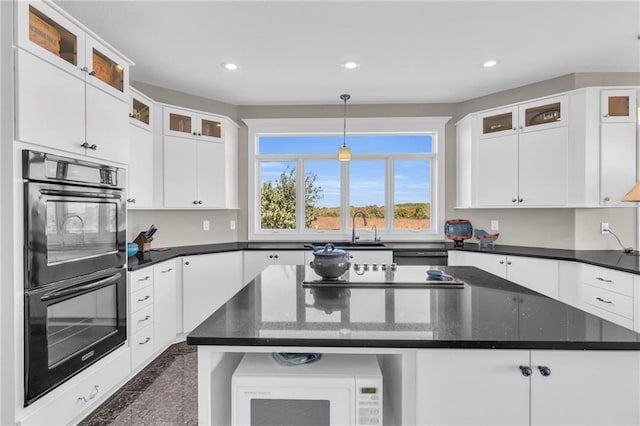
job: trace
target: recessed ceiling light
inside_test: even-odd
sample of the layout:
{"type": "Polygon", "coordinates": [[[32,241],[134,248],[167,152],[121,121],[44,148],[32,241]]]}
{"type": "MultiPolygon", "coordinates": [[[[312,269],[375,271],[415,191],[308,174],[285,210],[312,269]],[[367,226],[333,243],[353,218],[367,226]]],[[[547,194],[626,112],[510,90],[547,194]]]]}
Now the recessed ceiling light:
{"type": "Polygon", "coordinates": [[[499,63],[498,62],[497,60],[489,60],[483,63],[483,67],[488,68],[495,66],[499,63]]]}
{"type": "Polygon", "coordinates": [[[346,68],[347,69],[354,69],[360,67],[360,63],[353,61],[346,61],[342,63],[342,67],[346,68]]]}
{"type": "Polygon", "coordinates": [[[237,65],[233,63],[225,62],[226,63],[222,63],[222,67],[227,70],[234,71],[238,69],[238,67],[237,65]]]}

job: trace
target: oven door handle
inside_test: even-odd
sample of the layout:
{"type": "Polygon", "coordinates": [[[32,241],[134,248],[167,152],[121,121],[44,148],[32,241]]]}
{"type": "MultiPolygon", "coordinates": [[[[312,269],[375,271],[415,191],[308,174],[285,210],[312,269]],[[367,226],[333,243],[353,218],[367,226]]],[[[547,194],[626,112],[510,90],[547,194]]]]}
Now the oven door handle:
{"type": "Polygon", "coordinates": [[[53,292],[45,295],[41,297],[41,301],[48,301],[57,299],[72,295],[78,294],[78,295],[82,294],[102,288],[108,286],[117,281],[122,277],[122,273],[118,273],[110,277],[92,283],[70,288],[53,292]]]}
{"type": "Polygon", "coordinates": [[[65,196],[69,197],[90,198],[113,199],[119,199],[122,197],[118,194],[108,193],[93,192],[75,191],[64,190],[50,189],[46,189],[44,188],[39,190],[40,193],[44,195],[65,196]]]}

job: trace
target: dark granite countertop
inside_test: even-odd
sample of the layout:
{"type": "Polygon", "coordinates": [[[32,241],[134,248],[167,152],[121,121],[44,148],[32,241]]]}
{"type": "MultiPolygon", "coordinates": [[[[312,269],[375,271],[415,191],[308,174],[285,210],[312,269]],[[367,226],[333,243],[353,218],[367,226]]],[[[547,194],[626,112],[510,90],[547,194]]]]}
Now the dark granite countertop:
{"type": "MultiPolygon", "coordinates": [[[[462,289],[398,288],[309,288],[301,285],[309,273],[309,267],[290,265],[282,266],[275,265],[269,267],[188,335],[187,342],[193,345],[324,347],[437,348],[552,349],[585,350],[640,350],[640,334],[617,325],[473,267],[440,267],[465,284],[462,289]]],[[[425,266],[398,266],[398,272],[410,273],[412,277],[424,277],[425,266]]]]}
{"type": "MultiPolygon", "coordinates": [[[[359,250],[383,250],[388,249],[395,251],[434,251],[453,250],[472,251],[486,253],[576,261],[636,274],[640,274],[640,257],[636,254],[626,254],[619,250],[573,250],[532,247],[498,245],[490,249],[480,248],[476,243],[465,243],[464,248],[454,248],[452,243],[436,242],[429,243],[423,242],[383,242],[384,246],[373,247],[369,246],[354,246],[359,250]]],[[[245,242],[236,242],[174,247],[159,251],[153,249],[149,252],[139,253],[128,260],[128,270],[134,270],[149,266],[163,261],[182,256],[241,250],[308,250],[303,242],[286,241],[282,242],[245,242]]]]}

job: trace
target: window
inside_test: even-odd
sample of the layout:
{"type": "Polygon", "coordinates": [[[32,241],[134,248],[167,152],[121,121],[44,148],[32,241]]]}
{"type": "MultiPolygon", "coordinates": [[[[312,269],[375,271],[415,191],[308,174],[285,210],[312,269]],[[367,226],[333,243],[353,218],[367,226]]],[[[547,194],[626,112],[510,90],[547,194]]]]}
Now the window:
{"type": "Polygon", "coordinates": [[[449,117],[405,118],[347,119],[347,144],[352,150],[352,161],[339,163],[336,152],[343,142],[342,119],[246,119],[249,130],[249,239],[295,239],[311,241],[350,239],[353,224],[362,240],[372,240],[375,231],[386,240],[442,239],[444,205],[444,126],[449,117]],[[359,217],[353,220],[355,211],[363,211],[366,221],[359,217]]]}

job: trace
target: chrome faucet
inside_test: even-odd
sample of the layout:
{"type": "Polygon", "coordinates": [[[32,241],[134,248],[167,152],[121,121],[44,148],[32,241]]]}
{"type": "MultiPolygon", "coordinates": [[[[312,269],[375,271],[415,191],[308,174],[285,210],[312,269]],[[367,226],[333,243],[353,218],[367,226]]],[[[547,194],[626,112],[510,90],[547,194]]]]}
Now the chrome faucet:
{"type": "Polygon", "coordinates": [[[364,212],[360,210],[358,210],[353,214],[352,223],[352,237],[351,242],[354,243],[360,238],[356,236],[356,234],[355,221],[357,216],[361,216],[364,222],[364,226],[367,226],[367,221],[366,216],[364,212]]]}
{"type": "Polygon", "coordinates": [[[374,225],[373,224],[372,229],[374,232],[374,242],[378,242],[382,239],[378,236],[377,229],[376,225],[374,225]]]}

